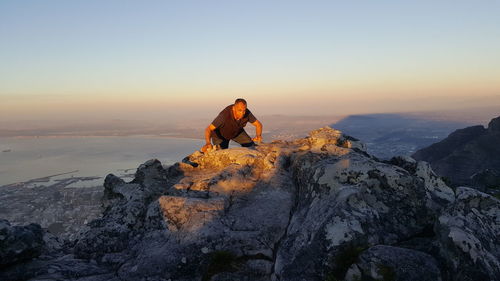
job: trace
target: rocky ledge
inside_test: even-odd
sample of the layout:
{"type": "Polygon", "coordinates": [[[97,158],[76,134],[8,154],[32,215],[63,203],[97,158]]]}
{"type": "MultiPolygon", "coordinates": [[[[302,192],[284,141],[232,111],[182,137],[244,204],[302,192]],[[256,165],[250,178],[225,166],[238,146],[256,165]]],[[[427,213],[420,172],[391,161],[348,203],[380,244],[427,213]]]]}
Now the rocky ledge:
{"type": "Polygon", "coordinates": [[[500,280],[500,201],[490,195],[466,187],[450,188],[434,174],[427,162],[417,162],[411,158],[399,157],[386,161],[381,161],[367,153],[362,143],[326,126],[311,132],[308,138],[262,144],[255,149],[241,148],[213,151],[203,154],[196,152],[174,165],[166,167],[155,159],[146,162],[137,169],[134,180],[126,182],[111,174],[106,177],[104,185],[104,210],[102,217],[89,223],[74,241],[63,241],[36,226],[12,227],[6,221],[0,222],[0,280],[9,280],[284,280],[500,280]]]}

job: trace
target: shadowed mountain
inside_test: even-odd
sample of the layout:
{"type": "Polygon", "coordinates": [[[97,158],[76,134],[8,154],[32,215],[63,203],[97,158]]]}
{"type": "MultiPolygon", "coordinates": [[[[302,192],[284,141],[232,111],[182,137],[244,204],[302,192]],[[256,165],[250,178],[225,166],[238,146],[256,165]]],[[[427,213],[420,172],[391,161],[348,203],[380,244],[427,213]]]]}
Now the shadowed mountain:
{"type": "Polygon", "coordinates": [[[418,151],[413,156],[415,159],[429,162],[436,173],[449,179],[452,185],[471,185],[485,191],[492,188],[500,189],[500,116],[490,121],[487,128],[479,125],[457,130],[441,141],[418,151]]]}
{"type": "Polygon", "coordinates": [[[387,159],[399,155],[409,156],[417,150],[444,139],[448,134],[457,129],[471,124],[460,122],[430,119],[423,115],[407,114],[368,114],[366,115],[351,115],[331,125],[332,127],[337,128],[347,134],[357,138],[364,142],[367,146],[368,152],[380,158],[387,159]]]}

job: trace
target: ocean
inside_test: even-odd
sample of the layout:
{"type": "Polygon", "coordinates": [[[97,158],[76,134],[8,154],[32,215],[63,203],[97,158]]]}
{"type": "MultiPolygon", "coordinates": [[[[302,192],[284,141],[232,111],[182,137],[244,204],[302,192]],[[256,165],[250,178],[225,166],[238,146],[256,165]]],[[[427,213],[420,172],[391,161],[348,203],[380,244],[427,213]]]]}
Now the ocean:
{"type": "Polygon", "coordinates": [[[44,137],[0,138],[0,186],[13,185],[23,185],[27,187],[48,186],[58,183],[66,183],[65,187],[80,187],[101,186],[106,175],[111,173],[124,178],[130,178],[138,166],[150,159],[156,158],[166,165],[170,165],[199,149],[204,144],[203,140],[150,136],[113,136],[109,137],[44,137]]]}

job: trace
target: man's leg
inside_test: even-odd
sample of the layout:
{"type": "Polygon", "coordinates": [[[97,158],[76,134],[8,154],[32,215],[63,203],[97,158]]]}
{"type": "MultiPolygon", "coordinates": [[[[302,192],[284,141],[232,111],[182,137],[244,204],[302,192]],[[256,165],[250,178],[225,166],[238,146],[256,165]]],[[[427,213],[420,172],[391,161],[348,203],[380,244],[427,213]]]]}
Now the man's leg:
{"type": "Polygon", "coordinates": [[[242,130],[242,132],[232,140],[238,143],[243,147],[251,147],[255,146],[255,144],[251,138],[246,132],[245,130],[242,130]]]}
{"type": "Polygon", "coordinates": [[[229,144],[229,140],[225,139],[221,136],[215,130],[211,132],[211,136],[212,144],[215,145],[219,145],[221,149],[227,149],[229,144]]]}

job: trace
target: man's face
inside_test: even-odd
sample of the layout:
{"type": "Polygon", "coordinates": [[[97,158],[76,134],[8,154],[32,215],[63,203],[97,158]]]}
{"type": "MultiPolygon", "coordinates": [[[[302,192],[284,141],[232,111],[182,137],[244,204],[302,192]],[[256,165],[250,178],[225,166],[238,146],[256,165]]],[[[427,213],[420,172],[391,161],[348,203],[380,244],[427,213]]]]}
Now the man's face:
{"type": "Polygon", "coordinates": [[[246,111],[246,105],[242,103],[238,103],[233,106],[233,113],[236,120],[242,119],[246,111]]]}

